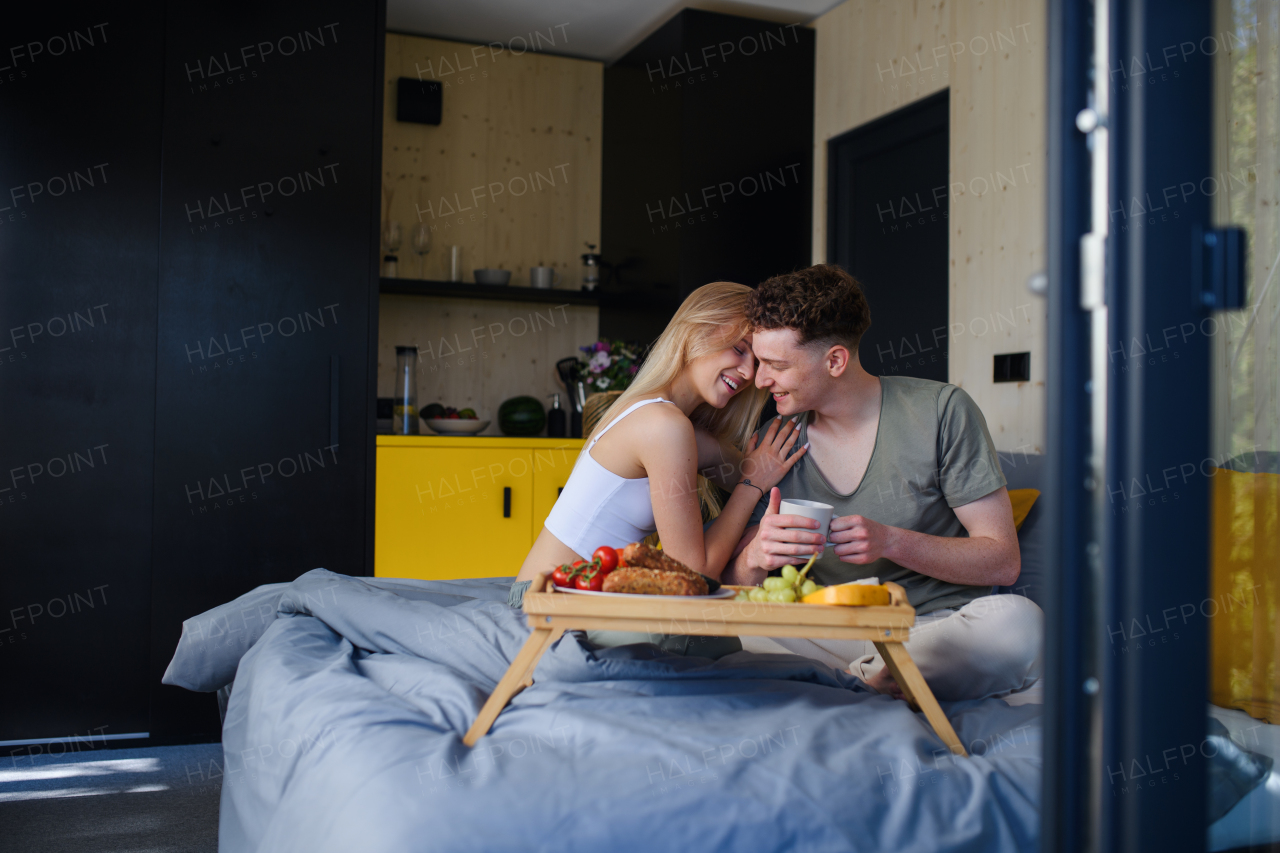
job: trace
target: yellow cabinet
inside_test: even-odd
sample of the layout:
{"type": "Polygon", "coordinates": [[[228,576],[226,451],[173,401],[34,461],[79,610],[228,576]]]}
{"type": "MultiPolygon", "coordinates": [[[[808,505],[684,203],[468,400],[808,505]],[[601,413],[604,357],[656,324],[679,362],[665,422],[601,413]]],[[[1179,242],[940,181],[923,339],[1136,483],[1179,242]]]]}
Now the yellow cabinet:
{"type": "Polygon", "coordinates": [[[582,440],[576,440],[573,445],[566,445],[563,440],[556,440],[556,445],[532,448],[533,494],[533,524],[531,530],[530,547],[536,538],[559,495],[560,491],[566,484],[581,448],[582,440]]]}
{"type": "Polygon", "coordinates": [[[515,575],[570,473],[582,442],[571,439],[470,438],[379,436],[377,450],[375,533],[375,575],[382,577],[405,577],[435,579],[515,575]]]}

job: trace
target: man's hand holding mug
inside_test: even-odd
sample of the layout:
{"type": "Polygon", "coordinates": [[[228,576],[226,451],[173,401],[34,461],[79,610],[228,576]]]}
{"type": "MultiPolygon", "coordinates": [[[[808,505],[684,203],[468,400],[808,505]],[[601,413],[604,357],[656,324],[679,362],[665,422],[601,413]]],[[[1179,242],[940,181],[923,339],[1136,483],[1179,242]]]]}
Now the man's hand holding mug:
{"type": "Polygon", "coordinates": [[[753,568],[771,570],[796,563],[798,557],[806,558],[825,547],[826,539],[820,521],[801,515],[779,513],[782,502],[779,488],[770,489],[768,508],[759,525],[757,534],[746,549],[747,562],[753,568]]]}
{"type": "Polygon", "coordinates": [[[890,545],[891,533],[896,529],[859,515],[851,515],[833,519],[830,526],[830,541],[834,546],[835,553],[842,562],[861,565],[866,565],[884,557],[890,545]]]}

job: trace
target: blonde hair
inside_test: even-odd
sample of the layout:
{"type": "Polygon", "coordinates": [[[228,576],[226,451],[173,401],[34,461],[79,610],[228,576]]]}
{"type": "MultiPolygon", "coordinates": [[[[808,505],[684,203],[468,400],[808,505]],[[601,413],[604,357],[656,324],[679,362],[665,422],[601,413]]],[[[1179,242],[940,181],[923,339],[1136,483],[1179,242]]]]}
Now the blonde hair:
{"type": "MultiPolygon", "coordinates": [[[[745,285],[729,282],[713,282],[694,290],[684,301],[666,328],[657,339],[632,383],[612,404],[587,437],[584,448],[612,421],[611,415],[669,386],[692,360],[724,349],[742,339],[751,329],[744,309],[753,290],[745,285]]],[[[734,395],[724,408],[717,409],[703,402],[691,414],[689,419],[718,440],[743,450],[755,429],[766,400],[766,393],[752,384],[734,395]]],[[[699,475],[699,494],[713,518],[719,511],[719,502],[709,484],[699,475]]]]}

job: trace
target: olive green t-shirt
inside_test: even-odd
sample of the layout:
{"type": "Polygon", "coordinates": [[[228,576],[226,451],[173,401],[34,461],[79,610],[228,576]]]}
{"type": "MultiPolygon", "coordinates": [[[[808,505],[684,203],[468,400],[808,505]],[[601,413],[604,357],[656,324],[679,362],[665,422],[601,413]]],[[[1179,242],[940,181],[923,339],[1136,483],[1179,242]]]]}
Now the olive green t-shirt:
{"type": "MultiPolygon", "coordinates": [[[[833,490],[810,455],[803,456],[778,485],[782,498],[812,500],[834,505],[833,518],[858,514],[883,524],[936,536],[962,537],[969,535],[952,510],[983,497],[1006,485],[984,417],[972,398],[959,387],[935,381],[899,376],[881,376],[881,410],[874,448],[863,479],[851,495],[833,490]]],[[[842,562],[829,546],[810,572],[818,583],[830,585],[872,577],[901,584],[918,614],[957,607],[991,592],[992,587],[948,583],[903,567],[885,558],[865,565],[842,562]]],[[[749,524],[758,524],[767,509],[767,497],[759,501],[749,524]]],[[[810,413],[804,413],[796,448],[805,444],[810,413]]]]}

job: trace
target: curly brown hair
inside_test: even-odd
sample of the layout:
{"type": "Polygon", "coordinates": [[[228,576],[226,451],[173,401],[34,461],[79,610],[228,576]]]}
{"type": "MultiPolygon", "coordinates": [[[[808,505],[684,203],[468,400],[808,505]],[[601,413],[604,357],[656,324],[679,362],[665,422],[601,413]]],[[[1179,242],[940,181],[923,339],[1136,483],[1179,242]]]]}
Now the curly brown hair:
{"type": "Polygon", "coordinates": [[[856,355],[859,341],[871,324],[869,307],[860,284],[849,273],[837,266],[823,264],[772,277],[760,285],[748,299],[746,310],[748,320],[753,328],[765,330],[787,328],[797,331],[801,345],[815,342],[844,344],[856,355]]]}

